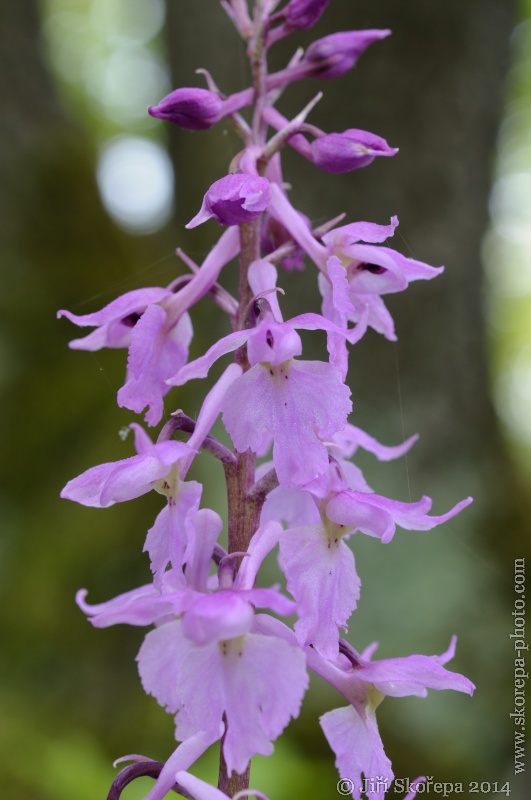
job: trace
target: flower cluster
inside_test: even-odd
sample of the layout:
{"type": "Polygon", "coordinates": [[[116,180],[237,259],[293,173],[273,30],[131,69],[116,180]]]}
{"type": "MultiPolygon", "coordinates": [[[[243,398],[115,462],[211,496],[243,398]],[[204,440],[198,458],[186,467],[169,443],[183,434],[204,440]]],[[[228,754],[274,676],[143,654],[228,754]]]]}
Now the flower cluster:
{"type": "MultiPolygon", "coordinates": [[[[403,456],[417,437],[393,447],[385,446],[348,421],[353,406],[346,380],[349,350],[371,328],[390,340],[396,339],[393,321],[382,299],[385,294],[403,291],[412,280],[431,280],[443,270],[403,256],[387,244],[399,221],[394,217],[387,226],[361,221],[338,226],[333,221],[314,231],[307,217],[292,205],[282,178],[281,151],[287,144],[326,172],[339,173],[366,167],[377,157],[397,154],[379,135],[352,128],[340,133],[323,131],[306,122],[314,102],[289,121],[274,108],[279,96],[291,83],[307,77],[337,78],[353,67],[366,48],[389,35],[389,30],[347,31],[316,40],[278,73],[267,74],[267,50],[283,37],[314,26],[329,0],[291,0],[279,11],[275,0],[257,0],[252,17],[244,0],[221,2],[248,46],[254,85],[226,98],[207,74],[208,88],[178,88],[148,112],[185,129],[204,130],[225,118],[243,139],[243,149],[231,164],[231,173],[214,180],[188,229],[213,218],[226,229],[200,266],[181,253],[191,271],[166,287],[149,287],[128,292],[99,311],[82,316],[59,311],[76,325],[94,328],[87,337],[70,342],[75,349],[128,348],[127,372],[117,403],[145,416],[147,425],[157,426],[164,417],[164,398],[171,388],[206,377],[216,360],[236,354],[206,396],[195,421],[178,410],[167,419],[155,442],[141,425],[132,423],[136,455],[90,468],[63,488],[62,497],[97,508],[131,500],[153,490],[162,496],[161,509],[145,539],[153,582],[97,605],[87,603],[85,590],[78,592],[77,603],[97,628],[121,623],[149,627],[137,657],[142,685],[175,719],[176,751],[160,769],[146,800],[160,800],[174,785],[196,800],[247,796],[250,760],[257,754],[271,755],[274,741],[299,712],[311,669],[335,687],[345,704],[321,717],[322,731],[335,754],[340,777],[349,780],[355,800],[360,800],[365,785],[388,785],[394,776],[378,730],[375,710],[385,696],[427,695],[427,689],[450,689],[472,694],[472,682],[444,666],[454,655],[455,637],[443,655],[372,660],[375,644],[360,654],[340,636],[357,605],[361,583],[348,539],[359,533],[389,542],[398,528],[428,531],[454,516],[472,501],[467,497],[442,515],[430,515],[431,498],[404,503],[375,493],[351,458],[360,446],[383,461],[403,456]],[[322,307],[284,321],[279,301],[278,269],[302,269],[304,256],[315,265],[322,307]],[[213,509],[201,508],[202,484],[186,478],[193,460],[206,451],[223,462],[228,498],[228,548],[221,547],[223,520],[213,509]],[[193,330],[189,311],[208,294],[227,315],[232,330],[194,361],[187,360],[193,330]],[[210,787],[189,772],[198,757],[217,740],[221,741],[220,787],[210,787]],[[329,361],[305,360],[299,330],[326,332],[329,361]],[[256,579],[264,558],[276,549],[285,587],[257,588],[256,579]],[[234,299],[219,283],[239,255],[240,295],[234,299]],[[219,415],[234,447],[225,447],[210,432],[219,415]]],[[[384,789],[369,788],[368,797],[382,800],[384,789]]]]}

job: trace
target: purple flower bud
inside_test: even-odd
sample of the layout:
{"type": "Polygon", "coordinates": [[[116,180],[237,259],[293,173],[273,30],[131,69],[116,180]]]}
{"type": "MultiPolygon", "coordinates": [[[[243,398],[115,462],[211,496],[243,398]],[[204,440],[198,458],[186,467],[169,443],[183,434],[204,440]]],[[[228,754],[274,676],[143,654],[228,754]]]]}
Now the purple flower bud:
{"type": "Polygon", "coordinates": [[[349,129],[341,133],[326,134],[314,140],[311,145],[311,154],[313,162],[320,168],[327,172],[337,174],[344,173],[364,167],[371,163],[376,156],[393,156],[398,152],[398,148],[390,148],[384,139],[369,132],[355,129],[349,129]]]}
{"type": "Polygon", "coordinates": [[[311,63],[315,65],[311,75],[315,77],[330,79],[341,76],[353,67],[362,53],[373,43],[390,35],[390,30],[377,30],[371,30],[340,32],[327,36],[312,43],[305,52],[303,63],[311,63]]]}
{"type": "Polygon", "coordinates": [[[330,0],[291,0],[286,9],[287,15],[286,22],[292,27],[301,30],[306,30],[316,23],[324,11],[330,0]]]}
{"type": "Polygon", "coordinates": [[[269,181],[265,178],[246,173],[240,173],[232,175],[228,175],[215,182],[206,193],[200,211],[185,227],[189,229],[195,227],[213,217],[222,225],[237,225],[249,222],[261,214],[269,206],[271,198],[270,194],[269,181]]]}
{"type": "Polygon", "coordinates": [[[219,96],[213,92],[200,88],[180,88],[170,93],[155,107],[148,107],[148,112],[152,117],[167,120],[180,127],[193,130],[206,130],[213,126],[223,115],[223,102],[219,96]]]}

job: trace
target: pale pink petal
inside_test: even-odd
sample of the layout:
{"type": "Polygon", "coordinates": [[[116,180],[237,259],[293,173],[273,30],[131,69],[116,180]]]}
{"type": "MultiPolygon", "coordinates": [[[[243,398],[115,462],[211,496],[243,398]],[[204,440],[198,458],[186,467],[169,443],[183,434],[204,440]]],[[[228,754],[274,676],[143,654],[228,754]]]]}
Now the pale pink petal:
{"type": "Polygon", "coordinates": [[[395,531],[395,525],[391,516],[386,510],[372,506],[366,500],[366,494],[350,490],[339,493],[331,499],[326,508],[326,515],[331,521],[351,529],[353,533],[358,530],[370,536],[380,538],[384,543],[391,540],[395,531]]]}
{"type": "Polygon", "coordinates": [[[371,662],[365,662],[360,665],[356,672],[358,678],[372,684],[383,694],[396,697],[413,695],[426,696],[428,689],[441,690],[449,689],[466,693],[472,695],[475,687],[467,678],[460,674],[449,671],[437,661],[437,657],[433,657],[422,655],[412,655],[407,657],[388,659],[371,662]]]}
{"type": "Polygon", "coordinates": [[[445,652],[440,655],[432,656],[439,664],[444,664],[453,659],[455,656],[457,641],[457,636],[453,635],[450,640],[449,646],[445,652]]]}
{"type": "Polygon", "coordinates": [[[181,771],[175,774],[175,779],[180,786],[190,793],[195,800],[230,800],[226,794],[222,792],[217,788],[187,772],[181,771]]]}
{"type": "Polygon", "coordinates": [[[325,314],[326,317],[337,323],[346,327],[346,322],[351,311],[352,305],[349,298],[350,286],[347,277],[347,271],[337,256],[331,256],[327,261],[327,274],[329,283],[323,274],[319,276],[321,289],[324,299],[327,285],[331,287],[331,292],[327,292],[327,300],[329,298],[327,305],[328,312],[331,306],[337,316],[337,320],[325,314]]]}
{"type": "Polygon", "coordinates": [[[132,423],[128,426],[134,433],[134,444],[137,454],[142,455],[156,455],[155,445],[149,435],[142,426],[136,423],[132,423]]]}
{"type": "Polygon", "coordinates": [[[454,517],[461,511],[473,502],[473,497],[468,497],[458,503],[443,515],[421,516],[417,517],[416,515],[410,516],[406,509],[405,515],[399,512],[395,515],[397,524],[408,530],[430,530],[438,525],[443,523],[454,517]]]}
{"type": "Polygon", "coordinates": [[[434,656],[416,655],[400,658],[384,659],[373,662],[362,658],[359,666],[356,671],[357,677],[373,684],[385,695],[396,696],[416,695],[424,697],[427,693],[427,689],[439,690],[450,689],[463,692],[472,695],[475,688],[471,681],[460,674],[449,671],[443,665],[454,657],[457,637],[452,635],[449,647],[443,654],[434,656]]]}
{"type": "Polygon", "coordinates": [[[153,484],[167,476],[178,459],[188,452],[187,446],[180,442],[172,441],[167,441],[156,444],[152,455],[144,455],[131,458],[120,464],[119,461],[101,489],[100,503],[104,506],[134,498],[151,488],[153,484]]]}
{"type": "Polygon", "coordinates": [[[148,625],[162,618],[167,615],[175,612],[175,608],[186,602],[185,596],[179,593],[168,596],[162,596],[155,588],[152,583],[123,594],[103,603],[91,605],[85,602],[86,590],[79,590],[76,595],[76,601],[81,610],[88,615],[92,624],[97,628],[107,627],[115,624],[148,625]]]}
{"type": "Polygon", "coordinates": [[[273,749],[271,742],[280,735],[292,717],[298,716],[302,700],[308,684],[304,655],[299,649],[276,637],[249,634],[238,647],[224,657],[224,685],[226,701],[227,732],[223,748],[229,774],[234,771],[242,775],[250,759],[256,754],[270,755],[273,749]]]}
{"type": "Polygon", "coordinates": [[[428,516],[427,512],[431,509],[432,503],[431,498],[424,496],[419,501],[412,503],[405,503],[374,494],[363,496],[362,493],[352,492],[348,493],[353,500],[387,511],[394,523],[408,530],[429,530],[453,517],[472,502],[472,498],[466,498],[457,504],[445,514],[428,516]]]}
{"type": "Polygon", "coordinates": [[[147,406],[146,421],[151,425],[155,425],[160,421],[163,411],[163,398],[169,390],[165,380],[185,363],[188,355],[188,347],[192,337],[192,330],[189,315],[185,313],[173,328],[168,329],[166,314],[163,308],[157,305],[151,305],[144,313],[133,330],[128,360],[128,374],[126,384],[118,391],[118,404],[139,413],[147,406]]]}
{"type": "Polygon", "coordinates": [[[400,457],[410,450],[411,446],[419,439],[418,435],[413,435],[400,445],[394,446],[386,446],[381,444],[375,439],[361,429],[351,424],[347,424],[344,429],[336,434],[334,439],[343,449],[343,453],[344,457],[350,458],[356,451],[360,447],[373,454],[381,461],[389,461],[400,457]]]}
{"type": "MultiPolygon", "coordinates": [[[[345,379],[348,367],[348,354],[346,346],[346,341],[353,344],[360,340],[366,329],[366,325],[361,319],[354,329],[347,329],[347,317],[341,313],[332,313],[329,318],[313,313],[306,313],[293,318],[288,322],[295,328],[310,330],[322,330],[327,332],[327,348],[330,355],[330,361],[339,371],[341,378],[345,379]]],[[[352,308],[350,301],[348,306],[352,308]]]]}
{"type": "Polygon", "coordinates": [[[329,464],[324,473],[304,486],[304,490],[311,493],[317,502],[317,499],[321,500],[327,498],[332,494],[340,492],[349,488],[340,464],[335,459],[331,459],[329,464]]]}
{"type": "Polygon", "coordinates": [[[84,315],[77,315],[65,310],[57,311],[58,318],[64,316],[79,326],[100,326],[115,320],[123,318],[171,295],[171,290],[156,287],[152,287],[131,291],[119,297],[98,311],[84,315]]]}
{"type": "Polygon", "coordinates": [[[116,321],[105,325],[98,327],[86,336],[82,338],[71,340],[68,344],[70,349],[94,352],[105,347],[114,348],[119,348],[128,347],[131,341],[132,327],[120,321],[116,321]]]}
{"type": "Polygon", "coordinates": [[[216,734],[208,736],[202,731],[194,735],[179,745],[173,753],[167,760],[158,778],[143,800],[163,800],[171,789],[176,779],[176,773],[188,774],[180,771],[187,770],[217,739],[221,738],[223,731],[223,725],[216,734]]]}
{"type": "Polygon", "coordinates": [[[256,452],[264,430],[269,430],[274,437],[273,458],[279,481],[284,486],[296,486],[305,484],[324,472],[328,466],[328,451],[319,437],[328,438],[343,427],[351,409],[350,390],[341,380],[339,373],[334,366],[327,363],[292,360],[289,364],[280,366],[276,370],[257,364],[231,385],[225,398],[223,420],[238,452],[244,452],[249,448],[256,452]]]}
{"type": "Polygon", "coordinates": [[[412,655],[407,657],[386,659],[374,661],[368,660],[378,645],[374,643],[360,655],[350,648],[355,658],[356,666],[343,656],[333,661],[323,658],[314,648],[306,648],[309,667],[322,677],[344,695],[360,713],[371,698],[372,688],[376,688],[380,694],[372,698],[379,703],[384,695],[405,696],[413,695],[425,697],[428,689],[442,690],[449,689],[472,694],[475,687],[468,679],[461,675],[445,669],[443,662],[453,653],[456,637],[452,637],[449,650],[441,656],[412,655]]]}
{"type": "Polygon", "coordinates": [[[140,426],[133,423],[131,427],[135,430],[135,446],[139,454],[129,458],[96,466],[88,470],[68,483],[61,493],[62,497],[73,500],[87,506],[104,507],[140,496],[153,489],[153,483],[167,476],[175,463],[190,452],[188,445],[174,441],[166,441],[154,444],[140,426]]]}
{"type": "Polygon", "coordinates": [[[128,358],[128,374],[125,385],[118,391],[118,404],[140,414],[148,404],[149,410],[145,420],[156,425],[162,416],[163,408],[163,392],[167,392],[168,388],[165,384],[161,387],[152,373],[157,361],[163,339],[163,330],[166,320],[166,313],[158,304],[148,307],[133,329],[128,358]],[[154,418],[154,422],[149,421],[154,418]]]}
{"type": "MultiPolygon", "coordinates": [[[[172,508],[168,503],[159,513],[156,518],[153,526],[148,531],[143,550],[149,554],[151,570],[154,576],[155,585],[160,587],[163,574],[171,560],[170,551],[170,540],[173,530],[174,525],[178,526],[179,521],[172,513],[172,508]]],[[[183,543],[183,553],[184,551],[185,543],[183,543]]],[[[179,565],[175,566],[179,569],[179,565]]]]}
{"type": "Polygon", "coordinates": [[[227,721],[227,732],[224,743],[224,753],[229,774],[235,770],[241,774],[254,754],[269,754],[272,750],[271,740],[279,735],[291,717],[297,715],[308,680],[306,675],[304,654],[297,648],[275,637],[251,634],[220,645],[216,642],[199,647],[182,645],[174,654],[174,664],[168,669],[171,658],[167,651],[175,648],[166,635],[153,636],[163,627],[178,626],[178,622],[169,624],[149,633],[142,649],[150,649],[149,658],[141,651],[140,668],[146,690],[153,692],[159,701],[170,708],[178,708],[176,720],[178,738],[185,738],[202,729],[209,735],[217,733],[224,713],[227,721]],[[161,676],[159,665],[161,661],[166,665],[161,676]],[[205,685],[210,688],[207,694],[204,690],[205,685]]]}
{"type": "MultiPolygon", "coordinates": [[[[352,782],[352,797],[356,800],[360,800],[364,786],[363,777],[368,780],[373,779],[375,786],[379,778],[383,786],[390,785],[394,777],[390,761],[385,754],[373,711],[367,710],[365,718],[361,717],[353,707],[349,706],[328,712],[320,718],[320,724],[330,745],[336,756],[336,765],[342,779],[352,782]]],[[[384,800],[385,787],[366,794],[373,800],[384,800]]]]}
{"type": "Polygon", "coordinates": [[[323,313],[330,319],[357,322],[357,338],[350,338],[351,343],[360,340],[368,324],[391,341],[396,339],[393,321],[379,295],[404,290],[411,280],[430,279],[441,273],[443,268],[434,268],[422,262],[408,258],[389,248],[356,243],[361,237],[368,241],[381,241],[393,232],[394,226],[372,226],[368,223],[358,223],[329,232],[323,239],[332,255],[327,264],[327,273],[333,287],[332,293],[321,280],[320,285],[323,296],[323,313]],[[345,293],[344,277],[339,268],[347,267],[347,279],[349,283],[348,302],[345,293]],[[337,262],[336,256],[341,256],[341,261],[337,262]]]}
{"type": "Polygon", "coordinates": [[[188,283],[164,303],[169,319],[174,323],[186,311],[207,294],[218,278],[222,268],[238,254],[240,248],[239,239],[239,229],[235,227],[229,227],[221,236],[207,256],[198,271],[188,283]]]}
{"type": "Polygon", "coordinates": [[[389,225],[386,226],[368,222],[362,222],[352,223],[333,229],[323,236],[322,240],[329,248],[335,252],[342,249],[344,247],[359,241],[370,243],[381,243],[394,234],[395,229],[398,225],[398,218],[393,216],[389,225]]]}
{"type": "Polygon", "coordinates": [[[361,469],[351,462],[340,458],[339,461],[348,488],[358,491],[368,493],[372,493],[373,491],[371,487],[367,483],[361,469]]]}
{"type": "Polygon", "coordinates": [[[199,506],[202,490],[202,485],[194,481],[185,482],[179,481],[176,496],[171,499],[158,515],[154,525],[148,532],[144,547],[144,551],[149,553],[155,584],[159,587],[163,573],[170,561],[175,570],[182,570],[185,551],[189,540],[194,534],[194,518],[199,506]]]}
{"type": "Polygon", "coordinates": [[[319,269],[324,270],[328,254],[326,248],[316,240],[298,212],[292,206],[282,189],[274,183],[270,183],[271,203],[269,207],[269,214],[286,228],[297,243],[312,259],[319,269]]]}
{"type": "MultiPolygon", "coordinates": [[[[62,490],[60,496],[64,499],[68,499],[90,507],[102,507],[100,499],[102,489],[109,477],[119,464],[130,461],[130,459],[125,459],[121,461],[107,463],[93,467],[68,482],[62,490]]],[[[143,484],[142,487],[138,487],[137,497],[151,490],[151,486],[143,484]]],[[[134,459],[144,458],[135,455],[134,459]]],[[[108,505],[110,505],[115,501],[109,501],[108,505]]]]}
{"type": "Polygon", "coordinates": [[[303,645],[311,645],[326,658],[334,658],[338,652],[338,626],[345,626],[358,601],[360,590],[360,581],[356,573],[353,553],[339,537],[331,540],[322,526],[306,526],[285,531],[280,542],[281,565],[287,579],[287,587],[297,602],[299,618],[295,625],[298,640],[303,645]]]}
{"type": "MultiPolygon", "coordinates": [[[[197,417],[195,428],[188,442],[188,446],[194,450],[199,451],[205,438],[209,433],[215,421],[221,410],[224,398],[227,390],[234,381],[243,374],[241,366],[232,363],[224,372],[214,386],[206,396],[204,400],[200,411],[197,417]]],[[[180,475],[184,478],[190,463],[181,464],[180,475]]]]}
{"type": "MultiPolygon", "coordinates": [[[[272,446],[272,436],[269,431],[263,430],[261,438],[261,442],[258,446],[256,453],[258,457],[263,457],[269,454],[272,446]]],[[[272,461],[270,468],[273,466],[272,461]]]]}
{"type": "Polygon", "coordinates": [[[156,458],[166,467],[171,467],[178,462],[181,463],[183,459],[193,453],[190,449],[189,443],[178,442],[173,440],[165,440],[154,443],[148,434],[141,426],[136,423],[131,423],[129,427],[134,431],[134,445],[138,455],[156,458]]]}
{"type": "Polygon", "coordinates": [[[377,294],[359,293],[355,292],[351,289],[350,297],[352,305],[352,309],[349,319],[357,323],[355,331],[358,333],[358,338],[361,338],[361,334],[369,326],[379,333],[383,335],[390,341],[397,341],[394,326],[394,322],[382,299],[377,294]]]}
{"type": "Polygon", "coordinates": [[[361,264],[361,270],[355,273],[352,280],[356,285],[356,291],[362,291],[375,292],[379,294],[403,290],[412,280],[430,280],[438,276],[444,271],[444,267],[433,267],[423,262],[407,257],[392,249],[385,247],[376,247],[372,245],[356,244],[348,247],[348,256],[361,264]],[[368,264],[383,268],[384,272],[363,269],[363,266],[368,264]],[[357,289],[358,284],[364,288],[357,289]]]}
{"type": "Polygon", "coordinates": [[[251,603],[258,608],[268,608],[277,614],[284,616],[289,616],[297,613],[297,605],[291,600],[285,597],[275,588],[255,588],[253,589],[240,591],[239,594],[251,603]]]}
{"type": "Polygon", "coordinates": [[[223,422],[232,439],[234,446],[238,452],[244,452],[248,449],[257,451],[262,442],[263,432],[267,430],[272,433],[269,418],[269,408],[274,399],[274,388],[269,380],[266,368],[257,364],[241,376],[238,380],[234,382],[225,395],[222,414],[223,422]]]}
{"type": "Polygon", "coordinates": [[[245,344],[251,331],[247,330],[245,331],[238,331],[228,335],[217,342],[201,357],[187,364],[183,367],[171,378],[165,382],[169,385],[183,385],[189,380],[203,378],[207,376],[211,366],[222,356],[235,350],[245,344]]]}
{"type": "MultiPolygon", "coordinates": [[[[294,647],[299,647],[297,639],[293,631],[283,622],[267,614],[256,614],[253,626],[253,633],[261,634],[281,639],[294,647]]],[[[308,652],[312,652],[310,648],[308,652]]]]}
{"type": "Polygon", "coordinates": [[[379,295],[403,291],[412,280],[422,279],[426,280],[434,278],[442,272],[444,268],[434,268],[424,263],[407,258],[390,248],[361,244],[354,244],[343,250],[343,264],[347,258],[351,261],[348,267],[348,274],[352,292],[358,294],[375,294],[379,295]]]}
{"type": "MultiPolygon", "coordinates": [[[[181,771],[175,775],[176,781],[194,797],[194,800],[232,800],[218,789],[187,772],[181,771]]],[[[266,795],[257,790],[249,789],[235,795],[238,800],[243,800],[244,797],[259,800],[269,800],[266,795]]]]}
{"type": "Polygon", "coordinates": [[[106,347],[121,347],[128,346],[134,323],[127,319],[134,315],[140,316],[148,305],[159,302],[172,294],[169,290],[156,287],[150,287],[129,292],[119,297],[99,311],[84,315],[77,315],[65,310],[57,312],[58,317],[64,316],[79,326],[94,326],[98,328],[84,338],[71,341],[69,345],[72,349],[81,349],[93,351],[106,347]]]}
{"type": "Polygon", "coordinates": [[[315,313],[309,312],[297,316],[289,320],[288,323],[295,328],[309,330],[321,330],[338,334],[349,340],[354,336],[354,331],[347,331],[342,325],[338,325],[322,316],[315,313]]]}
{"type": "Polygon", "coordinates": [[[293,488],[279,486],[269,493],[262,509],[261,521],[279,520],[285,523],[288,528],[298,527],[304,525],[318,525],[320,521],[320,515],[312,495],[308,492],[293,488]]]}
{"type": "Polygon", "coordinates": [[[192,643],[183,635],[181,621],[173,620],[162,624],[147,634],[137,656],[138,668],[144,690],[155,698],[161,706],[171,713],[175,713],[182,706],[180,683],[180,672],[181,664],[193,647],[192,643]]]}
{"type": "MultiPolygon", "coordinates": [[[[324,317],[338,325],[346,329],[352,307],[349,297],[350,287],[347,280],[345,269],[336,258],[328,260],[329,267],[327,268],[328,278],[320,272],[318,282],[320,291],[323,298],[322,311],[324,317]]],[[[330,360],[339,370],[344,381],[348,370],[348,352],[344,335],[332,332],[327,332],[327,348],[330,355],[330,360]]],[[[366,326],[362,328],[362,322],[358,321],[356,330],[359,340],[365,332],[366,326]]]]}
{"type": "Polygon", "coordinates": [[[188,541],[184,558],[186,562],[186,584],[197,591],[206,592],[214,546],[223,527],[223,521],[217,513],[210,509],[201,509],[195,514],[194,521],[195,533],[188,541]]]}
{"type": "MultiPolygon", "coordinates": [[[[259,259],[251,263],[248,272],[248,282],[255,296],[262,293],[277,286],[278,272],[274,265],[269,262],[262,259],[259,259]]],[[[278,295],[276,291],[267,293],[266,297],[274,317],[277,322],[282,322],[283,320],[278,301],[278,295]]]]}
{"type": "Polygon", "coordinates": [[[234,584],[234,588],[238,590],[249,590],[253,588],[258,571],[264,559],[268,554],[277,544],[282,534],[283,530],[281,524],[276,521],[262,523],[252,537],[247,550],[248,556],[244,558],[237,574],[234,584]]]}
{"type": "Polygon", "coordinates": [[[336,523],[345,525],[370,535],[380,537],[384,543],[390,541],[394,534],[396,524],[407,530],[430,530],[453,517],[472,502],[472,497],[463,500],[443,515],[427,516],[432,504],[431,498],[425,496],[415,503],[405,503],[387,498],[373,493],[367,494],[351,490],[337,494],[327,505],[327,516],[336,523]]]}
{"type": "Polygon", "coordinates": [[[177,739],[183,739],[201,730],[212,736],[218,731],[226,708],[224,678],[224,660],[219,643],[215,642],[199,647],[191,641],[185,638],[186,645],[180,644],[186,654],[179,661],[178,669],[174,670],[175,695],[179,703],[179,709],[175,718],[177,739]],[[208,686],[208,693],[204,690],[208,686]]]}
{"type": "Polygon", "coordinates": [[[328,439],[345,426],[347,417],[351,410],[350,389],[342,381],[338,370],[331,364],[316,361],[310,362],[293,360],[287,379],[280,381],[272,410],[271,429],[274,437],[273,458],[280,483],[288,486],[303,485],[324,472],[328,466],[328,451],[319,438],[328,439]]]}
{"type": "Polygon", "coordinates": [[[61,493],[61,497],[72,500],[89,507],[106,507],[115,503],[141,496],[152,489],[152,482],[165,476],[170,469],[155,458],[138,455],[130,458],[95,466],[68,482],[61,493]],[[112,491],[113,483],[116,488],[116,492],[112,491]]]}
{"type": "Polygon", "coordinates": [[[369,661],[373,658],[372,657],[378,648],[380,643],[376,641],[371,643],[362,651],[361,655],[361,659],[369,661]]]}

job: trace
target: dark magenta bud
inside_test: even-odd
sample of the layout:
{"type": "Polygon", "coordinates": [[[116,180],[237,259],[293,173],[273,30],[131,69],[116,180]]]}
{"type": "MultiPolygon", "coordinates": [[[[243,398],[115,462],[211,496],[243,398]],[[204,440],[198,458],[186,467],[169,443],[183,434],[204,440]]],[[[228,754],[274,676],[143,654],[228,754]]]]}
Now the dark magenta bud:
{"type": "Polygon", "coordinates": [[[285,10],[287,13],[286,20],[287,24],[293,28],[301,30],[306,30],[315,24],[321,16],[330,0],[291,0],[285,10]]]}
{"type": "Polygon", "coordinates": [[[194,130],[206,130],[213,126],[223,115],[223,101],[216,93],[200,88],[180,88],[170,93],[155,107],[148,107],[148,113],[153,117],[169,121],[182,128],[194,130]]]}
{"type": "Polygon", "coordinates": [[[200,212],[184,227],[189,229],[197,226],[207,220],[213,218],[222,225],[237,225],[249,222],[261,214],[268,206],[271,199],[269,181],[265,178],[250,174],[240,173],[228,175],[215,182],[205,194],[200,212]]]}
{"type": "Polygon", "coordinates": [[[355,129],[349,129],[341,133],[326,134],[315,139],[311,145],[311,155],[313,163],[324,171],[335,174],[346,173],[367,166],[378,156],[393,156],[398,152],[398,148],[391,148],[384,139],[369,132],[355,129]]]}
{"type": "Polygon", "coordinates": [[[313,42],[306,51],[302,63],[311,63],[314,67],[311,73],[314,77],[330,79],[341,76],[353,67],[362,53],[373,43],[390,35],[391,30],[365,30],[359,31],[338,32],[313,42]]]}

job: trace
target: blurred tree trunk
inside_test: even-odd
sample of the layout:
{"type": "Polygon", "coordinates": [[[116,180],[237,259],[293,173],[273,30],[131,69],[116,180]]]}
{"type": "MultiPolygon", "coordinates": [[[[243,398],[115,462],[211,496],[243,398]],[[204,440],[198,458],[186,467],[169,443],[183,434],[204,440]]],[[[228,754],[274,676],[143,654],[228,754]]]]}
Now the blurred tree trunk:
{"type": "MultiPolygon", "coordinates": [[[[18,799],[58,796],[36,789],[47,781],[45,752],[51,754],[55,737],[78,726],[90,743],[90,728],[98,730],[98,748],[132,726],[120,716],[130,712],[129,690],[139,696],[134,657],[137,641],[119,637],[95,650],[91,632],[74,604],[74,591],[94,574],[108,584],[130,571],[124,582],[134,586],[134,569],[147,568],[140,547],[151,520],[138,521],[137,548],[125,547],[139,509],[126,509],[121,525],[113,515],[99,520],[97,537],[93,518],[58,497],[63,484],[90,464],[124,455],[117,432],[132,416],[116,408],[115,398],[126,368],[123,352],[110,360],[68,350],[67,341],[77,335],[72,326],[55,318],[59,307],[81,312],[98,309],[122,291],[139,285],[135,271],[158,260],[161,239],[129,237],[116,228],[102,207],[95,181],[96,149],[80,120],[75,121],[63,104],[45,57],[38,0],[7,0],[0,4],[0,265],[2,290],[0,296],[0,393],[3,411],[0,438],[1,569],[0,573],[1,633],[4,659],[1,667],[2,743],[0,759],[4,795],[18,799]],[[124,675],[123,655],[115,652],[130,646],[129,680],[124,675]],[[111,696],[116,703],[112,721],[108,718],[111,696]]],[[[107,597],[117,588],[107,585],[107,597]]]]}

